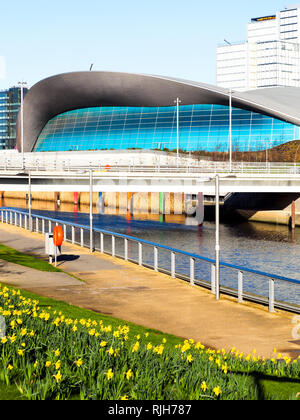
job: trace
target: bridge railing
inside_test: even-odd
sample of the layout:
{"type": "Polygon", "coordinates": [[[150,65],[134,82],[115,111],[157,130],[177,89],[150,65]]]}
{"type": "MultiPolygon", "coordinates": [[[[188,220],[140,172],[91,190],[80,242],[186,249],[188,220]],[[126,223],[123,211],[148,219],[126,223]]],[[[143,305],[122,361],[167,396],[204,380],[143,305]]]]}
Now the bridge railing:
{"type": "MultiPolygon", "coordinates": [[[[112,163],[108,165],[102,161],[91,161],[83,160],[80,162],[67,160],[48,160],[46,161],[35,159],[25,162],[25,169],[30,171],[43,172],[51,171],[58,172],[76,172],[87,171],[90,169],[101,172],[152,172],[164,173],[168,172],[177,173],[225,173],[229,172],[229,163],[225,161],[205,161],[199,160],[189,161],[183,158],[176,164],[174,159],[163,163],[155,162],[152,165],[148,162],[121,164],[112,163]]],[[[242,174],[265,174],[276,175],[280,174],[295,175],[300,174],[300,166],[298,163],[266,162],[232,162],[232,172],[242,174]]],[[[19,157],[11,158],[7,158],[4,156],[0,156],[0,170],[5,171],[22,171],[22,162],[19,157]]]]}
{"type": "MultiPolygon", "coordinates": [[[[44,234],[51,233],[55,225],[62,226],[64,234],[64,241],[90,248],[92,242],[92,249],[139,265],[150,268],[157,272],[161,272],[169,275],[173,278],[178,278],[189,282],[191,286],[198,285],[210,290],[212,294],[216,294],[215,273],[216,261],[206,257],[128,235],[105,230],[94,227],[90,238],[90,226],[78,224],[59,219],[47,217],[37,214],[29,215],[27,211],[8,208],[0,208],[1,222],[17,226],[32,231],[44,234]],[[203,280],[203,276],[196,275],[195,267],[198,262],[207,265],[210,275],[210,281],[203,280]],[[188,273],[183,268],[183,264],[179,261],[182,257],[188,260],[188,273]],[[160,260],[162,252],[167,254],[163,264],[160,260]],[[166,257],[170,261],[166,269],[166,257]]],[[[275,299],[275,284],[293,285],[300,288],[300,281],[298,280],[224,262],[220,262],[220,268],[226,269],[235,274],[236,284],[235,288],[220,284],[220,292],[237,298],[238,302],[250,301],[268,306],[269,312],[274,312],[275,308],[300,313],[300,305],[275,299]],[[268,291],[267,296],[259,295],[245,291],[244,286],[244,277],[247,274],[263,279],[267,282],[268,291]]],[[[297,295],[300,295],[297,288],[297,295]]]]}

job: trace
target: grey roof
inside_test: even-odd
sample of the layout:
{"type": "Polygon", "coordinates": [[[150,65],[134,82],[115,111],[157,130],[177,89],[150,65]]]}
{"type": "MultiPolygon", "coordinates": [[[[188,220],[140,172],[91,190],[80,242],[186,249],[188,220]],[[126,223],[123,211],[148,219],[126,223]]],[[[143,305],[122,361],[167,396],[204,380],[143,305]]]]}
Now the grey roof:
{"type": "MultiPolygon", "coordinates": [[[[24,103],[24,151],[28,152],[32,150],[42,130],[49,120],[55,116],[64,112],[80,108],[103,106],[172,106],[178,96],[181,101],[181,105],[202,104],[212,104],[229,105],[229,90],[207,84],[168,77],[150,75],[109,72],[93,72],[79,72],[65,73],[47,78],[34,85],[25,96],[24,103]]],[[[300,126],[300,88],[270,88],[243,92],[232,92],[232,106],[268,115],[300,126]]],[[[20,114],[17,123],[17,148],[21,150],[20,114]]]]}

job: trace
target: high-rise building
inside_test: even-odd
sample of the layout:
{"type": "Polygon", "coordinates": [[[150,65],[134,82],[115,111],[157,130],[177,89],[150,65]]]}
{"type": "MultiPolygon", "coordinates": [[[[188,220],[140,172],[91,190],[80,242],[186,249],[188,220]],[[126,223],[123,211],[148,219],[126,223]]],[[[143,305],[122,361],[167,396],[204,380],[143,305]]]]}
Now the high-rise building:
{"type": "MultiPolygon", "coordinates": [[[[1,90],[0,93],[0,150],[9,149],[14,149],[16,145],[16,124],[18,112],[21,104],[21,87],[13,87],[6,90],[1,90]]],[[[23,89],[24,97],[28,90],[29,89],[25,88],[23,89]]]]}
{"type": "Polygon", "coordinates": [[[282,86],[296,87],[300,87],[300,5],[290,6],[285,9],[268,16],[253,18],[247,26],[247,42],[233,43],[227,42],[217,47],[217,85],[223,87],[242,91],[259,88],[282,86]]]}

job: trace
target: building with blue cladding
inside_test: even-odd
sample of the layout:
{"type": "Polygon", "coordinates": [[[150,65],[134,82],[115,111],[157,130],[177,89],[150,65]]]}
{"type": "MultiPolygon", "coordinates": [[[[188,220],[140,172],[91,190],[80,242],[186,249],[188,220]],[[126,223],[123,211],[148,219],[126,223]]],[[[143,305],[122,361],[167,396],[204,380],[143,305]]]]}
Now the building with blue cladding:
{"type": "MultiPolygon", "coordinates": [[[[155,76],[135,75],[120,73],[92,72],[79,72],[55,76],[40,82],[29,91],[24,102],[24,122],[25,150],[40,152],[104,150],[177,150],[177,108],[174,104],[175,98],[180,98],[181,104],[178,109],[179,150],[186,151],[224,152],[229,150],[229,133],[230,121],[229,90],[193,82],[155,76]]],[[[295,140],[299,140],[300,114],[296,105],[300,99],[300,88],[274,88],[245,92],[232,92],[232,150],[237,151],[256,151],[268,149],[295,140]]]]}

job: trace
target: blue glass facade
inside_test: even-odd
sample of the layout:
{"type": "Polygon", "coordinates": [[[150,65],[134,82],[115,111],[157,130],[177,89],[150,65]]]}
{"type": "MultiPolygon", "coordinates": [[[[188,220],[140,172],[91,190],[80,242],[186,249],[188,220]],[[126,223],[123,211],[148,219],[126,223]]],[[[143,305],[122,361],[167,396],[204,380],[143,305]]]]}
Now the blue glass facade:
{"type": "MultiPolygon", "coordinates": [[[[50,151],[143,149],[148,150],[159,149],[175,150],[177,145],[177,107],[95,107],[69,111],[55,117],[48,122],[42,131],[35,146],[34,151],[50,151]]],[[[228,106],[203,104],[195,105],[179,106],[179,148],[184,151],[229,151],[229,110],[228,106]]],[[[236,151],[253,151],[264,150],[294,140],[300,139],[298,126],[260,114],[240,109],[232,108],[232,148],[236,151]]]]}

